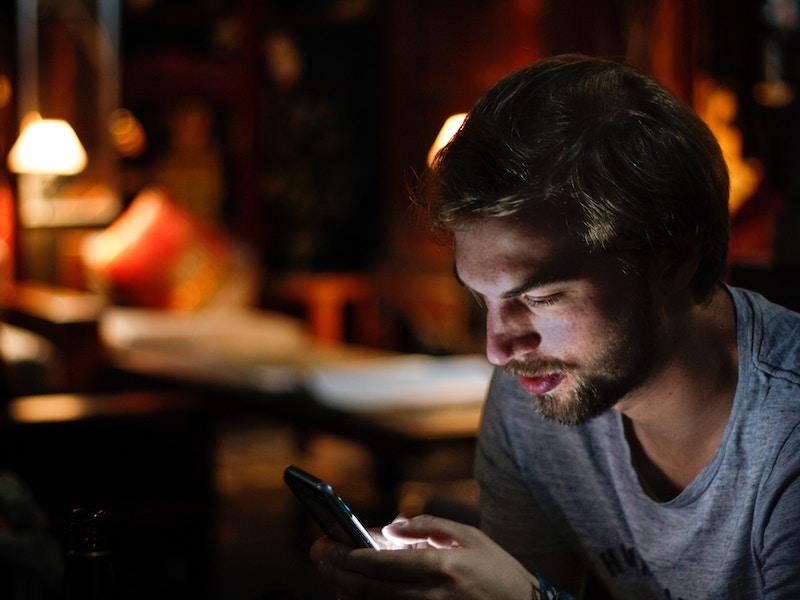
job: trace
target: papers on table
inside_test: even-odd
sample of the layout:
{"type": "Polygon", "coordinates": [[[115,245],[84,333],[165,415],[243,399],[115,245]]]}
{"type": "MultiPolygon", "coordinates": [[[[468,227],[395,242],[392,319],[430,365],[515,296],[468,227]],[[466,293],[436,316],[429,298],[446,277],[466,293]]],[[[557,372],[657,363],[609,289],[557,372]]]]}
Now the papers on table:
{"type": "Polygon", "coordinates": [[[462,404],[480,404],[485,398],[492,369],[484,357],[475,355],[442,357],[419,355],[403,355],[355,362],[333,366],[313,368],[307,376],[306,384],[315,399],[322,404],[338,409],[363,411],[397,409],[419,409],[462,404]]]}
{"type": "Polygon", "coordinates": [[[132,371],[204,383],[228,385],[279,393],[297,390],[303,382],[298,368],[313,342],[300,321],[279,314],[245,309],[222,309],[212,308],[186,312],[115,307],[103,313],[100,325],[100,336],[113,363],[132,371]]]}
{"type": "Polygon", "coordinates": [[[480,404],[484,400],[492,370],[484,357],[475,355],[443,357],[392,354],[355,346],[322,343],[312,338],[299,321],[276,313],[241,309],[232,310],[212,309],[183,313],[114,307],[105,312],[100,323],[100,333],[107,352],[116,364],[131,371],[217,385],[226,385],[271,393],[283,393],[306,389],[320,404],[341,410],[372,411],[480,404]]]}

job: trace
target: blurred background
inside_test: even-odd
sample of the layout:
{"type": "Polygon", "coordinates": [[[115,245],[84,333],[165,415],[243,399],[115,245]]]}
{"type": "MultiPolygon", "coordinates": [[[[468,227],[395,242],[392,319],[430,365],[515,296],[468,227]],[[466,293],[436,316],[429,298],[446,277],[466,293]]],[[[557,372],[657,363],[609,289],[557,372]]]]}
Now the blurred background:
{"type": "Polygon", "coordinates": [[[423,215],[409,204],[407,190],[424,168],[447,117],[465,112],[502,75],[548,55],[575,52],[626,60],[649,71],[700,114],[718,138],[731,172],[731,246],[728,280],[794,308],[800,307],[800,184],[797,86],[800,78],[800,2],[793,0],[251,0],[16,0],[0,6],[0,273],[3,406],[0,503],[0,536],[42,545],[28,565],[0,556],[0,583],[24,598],[57,598],[69,508],[86,504],[107,506],[122,597],[331,598],[307,563],[306,550],[317,533],[283,488],[281,470],[292,461],[329,479],[369,524],[419,509],[473,521],[476,495],[470,473],[475,431],[488,372],[481,360],[481,316],[452,278],[452,253],[430,235],[423,215]]]}

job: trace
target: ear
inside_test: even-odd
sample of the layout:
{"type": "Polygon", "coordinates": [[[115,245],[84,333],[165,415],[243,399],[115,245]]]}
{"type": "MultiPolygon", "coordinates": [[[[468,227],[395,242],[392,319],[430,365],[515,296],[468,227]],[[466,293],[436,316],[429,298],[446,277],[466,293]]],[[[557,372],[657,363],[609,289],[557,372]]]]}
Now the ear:
{"type": "Polygon", "coordinates": [[[689,290],[694,277],[697,271],[700,259],[699,249],[693,245],[688,245],[665,253],[656,259],[654,273],[657,285],[666,293],[677,293],[689,290]]]}

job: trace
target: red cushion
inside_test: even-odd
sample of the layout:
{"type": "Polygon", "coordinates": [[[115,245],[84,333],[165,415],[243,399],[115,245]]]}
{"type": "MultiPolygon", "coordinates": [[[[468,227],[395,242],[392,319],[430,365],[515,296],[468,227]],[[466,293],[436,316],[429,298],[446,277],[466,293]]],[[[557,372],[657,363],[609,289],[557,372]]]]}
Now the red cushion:
{"type": "Polygon", "coordinates": [[[90,274],[117,303],[160,308],[190,309],[205,304],[220,287],[231,266],[232,256],[230,241],[220,229],[190,212],[172,199],[162,188],[148,188],[136,196],[128,208],[107,228],[87,241],[83,254],[90,274]]]}

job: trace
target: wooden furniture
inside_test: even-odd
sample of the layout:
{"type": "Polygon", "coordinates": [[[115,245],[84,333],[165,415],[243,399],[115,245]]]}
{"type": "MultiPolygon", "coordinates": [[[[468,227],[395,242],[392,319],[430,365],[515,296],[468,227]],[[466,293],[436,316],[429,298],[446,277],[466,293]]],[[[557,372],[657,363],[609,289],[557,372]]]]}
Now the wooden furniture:
{"type": "Polygon", "coordinates": [[[362,343],[372,343],[379,339],[379,321],[377,292],[371,279],[365,275],[354,273],[294,273],[287,276],[277,282],[269,291],[266,303],[289,304],[300,305],[312,334],[321,340],[344,342],[352,335],[353,340],[362,343]],[[348,314],[352,314],[352,327],[349,327],[348,314]]]}
{"type": "Polygon", "coordinates": [[[324,366],[363,364],[370,360],[392,358],[391,354],[361,347],[321,342],[303,331],[294,329],[283,317],[263,313],[184,315],[182,324],[178,317],[132,311],[111,311],[100,328],[108,358],[122,376],[135,377],[140,386],[145,382],[203,394],[208,400],[208,410],[219,413],[249,414],[256,418],[279,418],[307,434],[315,431],[333,433],[358,442],[371,451],[374,458],[374,475],[381,497],[379,502],[381,517],[392,518],[397,508],[399,485],[402,481],[415,478],[414,467],[425,456],[448,448],[464,454],[463,468],[468,473],[472,465],[472,452],[481,410],[480,400],[462,404],[450,402],[437,405],[433,398],[428,406],[402,408],[397,405],[369,410],[325,403],[309,382],[314,370],[324,366]]]}
{"type": "Polygon", "coordinates": [[[104,299],[96,294],[67,289],[36,282],[18,282],[9,288],[4,298],[5,308],[4,320],[10,324],[26,329],[42,336],[54,344],[63,362],[64,379],[62,392],[71,392],[95,390],[99,383],[99,371],[102,366],[97,328],[98,318],[105,305],[104,299]]]}
{"type": "MultiPolygon", "coordinates": [[[[372,410],[326,405],[307,382],[312,370],[324,366],[361,364],[371,360],[399,356],[369,348],[322,341],[310,334],[298,321],[279,314],[243,309],[209,309],[185,313],[100,306],[95,296],[34,285],[22,285],[16,291],[12,302],[17,319],[47,334],[74,364],[72,387],[88,389],[112,381],[114,389],[143,389],[180,392],[194,399],[193,410],[200,410],[210,419],[245,413],[256,418],[280,418],[303,432],[331,432],[359,442],[373,453],[382,515],[390,518],[396,509],[400,482],[415,478],[414,471],[424,456],[450,448],[465,453],[465,470],[471,469],[471,454],[481,410],[480,402],[437,404],[434,397],[428,406],[406,408],[395,406],[372,410]]],[[[42,407],[37,426],[44,427],[47,419],[71,421],[104,418],[138,418],[149,413],[161,414],[168,408],[162,401],[146,397],[105,396],[86,400],[72,394],[10,404],[13,418],[36,414],[36,407],[42,407]]]]}

